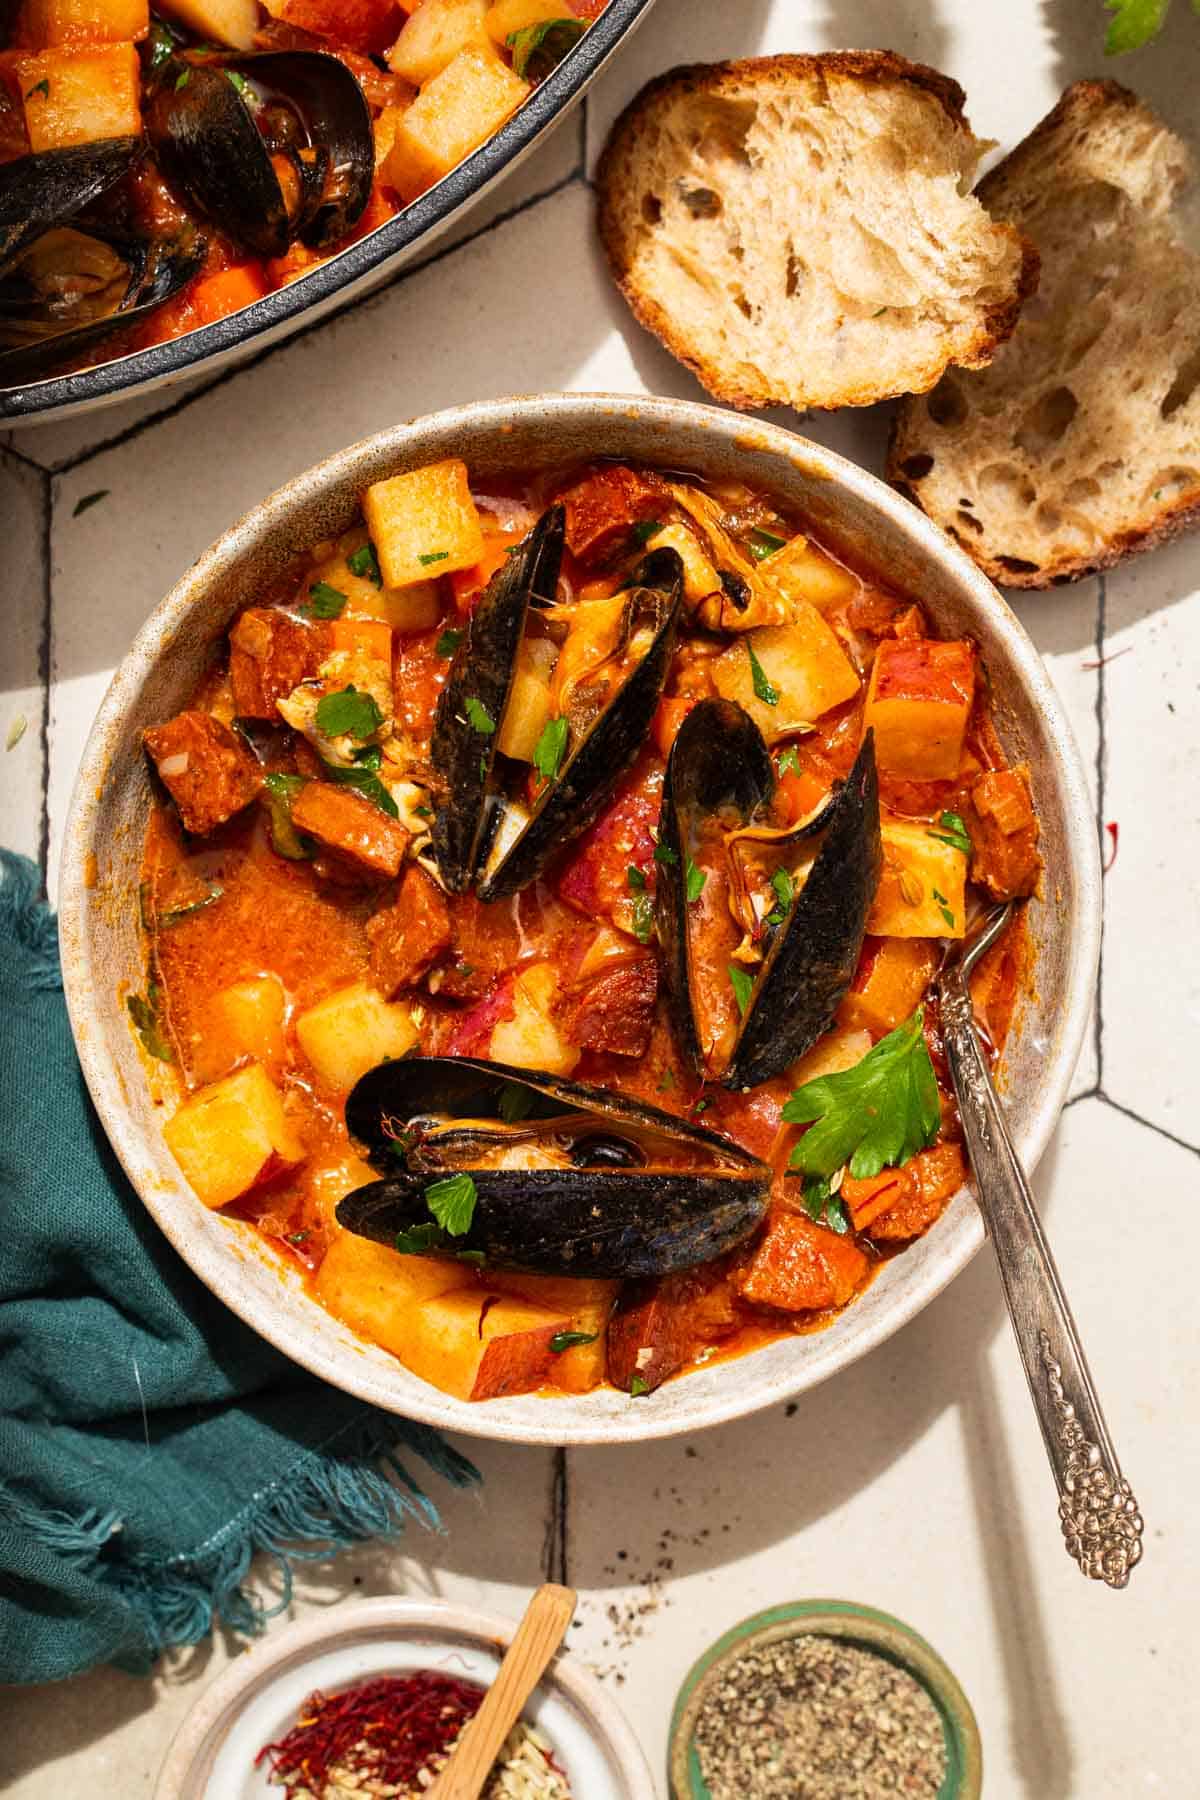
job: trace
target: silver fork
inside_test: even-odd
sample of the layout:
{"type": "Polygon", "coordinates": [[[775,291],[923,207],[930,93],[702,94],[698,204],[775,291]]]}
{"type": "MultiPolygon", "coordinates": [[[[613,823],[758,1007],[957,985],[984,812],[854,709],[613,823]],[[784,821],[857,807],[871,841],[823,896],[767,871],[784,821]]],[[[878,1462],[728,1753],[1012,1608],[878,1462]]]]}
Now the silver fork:
{"type": "Polygon", "coordinates": [[[988,912],[952,951],[937,980],[942,1031],[980,1206],[997,1258],[1005,1297],[1059,1495],[1059,1514],[1067,1549],[1085,1575],[1122,1589],[1141,1557],[1143,1522],[1128,1482],[1123,1478],[1065,1294],[1031,1194],[1009,1134],[976,1027],[968,983],[969,972],[1003,931],[1014,911],[1011,903],[988,912]]]}

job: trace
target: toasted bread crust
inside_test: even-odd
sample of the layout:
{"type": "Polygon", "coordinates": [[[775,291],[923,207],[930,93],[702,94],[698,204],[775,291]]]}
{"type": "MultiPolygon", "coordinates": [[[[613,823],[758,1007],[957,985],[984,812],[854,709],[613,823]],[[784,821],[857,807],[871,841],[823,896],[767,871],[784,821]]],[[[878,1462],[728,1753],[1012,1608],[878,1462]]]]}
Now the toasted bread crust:
{"type": "MultiPolygon", "coordinates": [[[[892,51],[854,51],[784,54],[719,63],[681,65],[649,81],[614,123],[596,169],[599,232],[614,279],[637,319],[718,399],[742,411],[793,402],[766,382],[747,386],[698,352],[657,299],[643,288],[633,271],[637,234],[628,217],[624,198],[636,186],[639,161],[661,105],[699,98],[746,97],[747,90],[834,76],[884,88],[906,88],[927,94],[939,105],[955,129],[970,133],[963,88],[953,79],[928,66],[908,61],[892,51]]],[[[1035,246],[1014,226],[993,222],[994,232],[1010,239],[1020,254],[1019,274],[1012,294],[984,311],[972,336],[954,348],[953,363],[966,368],[983,367],[1015,329],[1024,300],[1036,289],[1040,262],[1035,246]]],[[[815,411],[862,405],[897,395],[895,386],[862,383],[847,387],[835,402],[807,401],[815,411]]],[[[913,368],[906,392],[925,393],[935,386],[950,358],[935,357],[924,368],[913,368]]]]}

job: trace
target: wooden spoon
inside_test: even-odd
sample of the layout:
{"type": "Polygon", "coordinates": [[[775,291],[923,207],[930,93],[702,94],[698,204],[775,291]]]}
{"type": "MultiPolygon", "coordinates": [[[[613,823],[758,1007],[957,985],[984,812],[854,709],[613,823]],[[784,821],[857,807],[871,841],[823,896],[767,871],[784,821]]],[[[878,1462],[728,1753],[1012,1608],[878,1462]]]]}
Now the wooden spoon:
{"type": "Polygon", "coordinates": [[[548,1663],[560,1645],[578,1601],[574,1589],[546,1583],[535,1592],[504,1657],[496,1677],[480,1707],[462,1733],[451,1756],[428,1791],[427,1800],[477,1800],[501,1748],[548,1663]]]}

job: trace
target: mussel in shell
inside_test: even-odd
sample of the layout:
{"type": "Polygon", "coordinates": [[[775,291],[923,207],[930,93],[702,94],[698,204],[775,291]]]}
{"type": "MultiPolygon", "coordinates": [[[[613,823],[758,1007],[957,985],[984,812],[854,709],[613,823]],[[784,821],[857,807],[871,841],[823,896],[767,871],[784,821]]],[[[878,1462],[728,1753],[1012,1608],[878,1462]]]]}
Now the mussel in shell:
{"type": "Polygon", "coordinates": [[[314,250],[327,249],[344,237],[359,219],[370,196],[374,167],[374,142],[369,108],[356,78],[337,57],[312,50],[215,55],[196,62],[169,59],[145,109],[145,127],[161,165],[208,217],[247,251],[264,258],[280,257],[295,239],[314,250]]]}
{"type": "Polygon", "coordinates": [[[769,1168],[720,1135],[613,1092],[544,1074],[475,1059],[433,1057],[384,1063],[360,1079],[346,1103],[346,1125],[384,1177],[345,1196],[336,1208],[339,1224],[358,1235],[430,1254],[466,1253],[497,1269],[533,1273],[621,1278],[661,1275],[710,1261],[748,1237],[764,1216],[771,1180],[769,1168]],[[476,1199],[468,1230],[449,1237],[433,1226],[427,1195],[432,1183],[458,1173],[470,1174],[476,1199]]]}
{"type": "Polygon", "coordinates": [[[0,383],[11,384],[36,379],[69,355],[75,358],[107,333],[129,325],[177,293],[202,265],[205,245],[197,239],[152,243],[88,213],[135,165],[144,151],[140,138],[124,137],[28,155],[0,166],[0,383]]]}
{"type": "Polygon", "coordinates": [[[680,1046],[699,1078],[743,1089],[777,1076],[816,1042],[829,1025],[855,973],[881,866],[879,803],[873,736],[868,730],[851,773],[813,817],[781,831],[765,821],[775,782],[771,761],[758,728],[741,707],[724,700],[704,700],[690,712],[671,747],[660,813],[656,914],[671,1016],[680,1046]]]}
{"type": "MultiPolygon", "coordinates": [[[[441,876],[450,892],[463,892],[473,884],[480,899],[488,902],[514,894],[538,876],[554,854],[595,820],[645,739],[666,678],[683,598],[683,565],[674,549],[654,551],[643,559],[618,595],[572,608],[579,642],[591,641],[595,654],[572,657],[572,679],[558,682],[562,737],[553,771],[541,771],[533,799],[519,793],[525,767],[509,763],[500,749],[521,646],[535,606],[551,617],[563,547],[564,511],[560,504],[549,509],[488,586],[457,649],[438,707],[431,742],[431,759],[447,796],[432,831],[441,876]],[[588,607],[603,611],[605,631],[589,641],[583,614],[588,607]]],[[[560,655],[565,658],[573,642],[569,634],[560,655]]]]}

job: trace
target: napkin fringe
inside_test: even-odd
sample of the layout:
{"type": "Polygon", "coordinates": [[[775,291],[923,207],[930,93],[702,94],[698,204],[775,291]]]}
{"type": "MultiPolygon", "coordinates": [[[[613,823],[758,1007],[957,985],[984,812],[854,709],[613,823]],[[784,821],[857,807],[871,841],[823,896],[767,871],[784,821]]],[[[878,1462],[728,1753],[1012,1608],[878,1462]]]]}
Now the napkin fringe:
{"type": "Polygon", "coordinates": [[[8,932],[29,955],[23,969],[29,985],[38,989],[61,990],[61,971],[59,962],[56,918],[43,903],[37,866],[27,859],[7,850],[0,849],[0,932],[8,932]]]}

